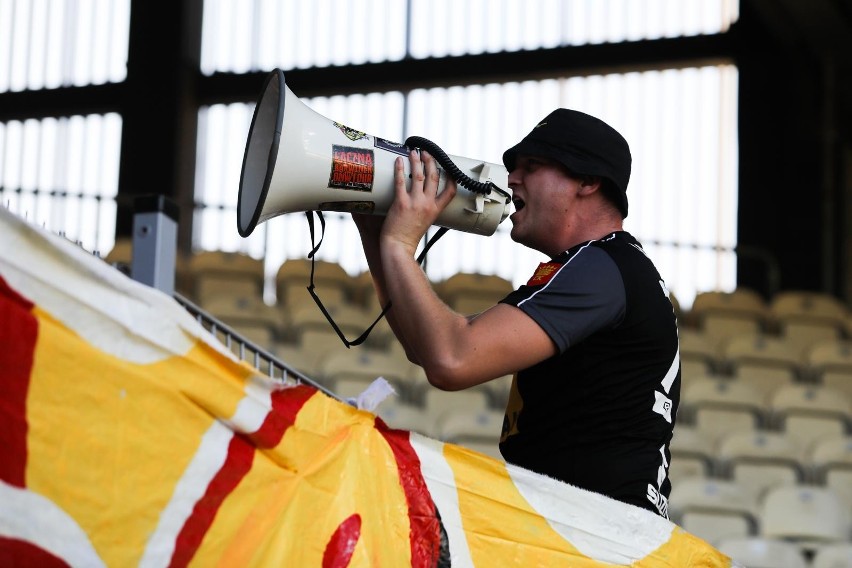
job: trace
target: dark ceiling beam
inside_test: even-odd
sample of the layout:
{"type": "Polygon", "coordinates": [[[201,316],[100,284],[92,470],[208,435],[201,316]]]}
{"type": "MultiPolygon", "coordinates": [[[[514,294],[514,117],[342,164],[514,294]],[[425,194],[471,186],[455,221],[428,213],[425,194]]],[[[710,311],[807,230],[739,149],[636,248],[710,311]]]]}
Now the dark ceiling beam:
{"type": "MultiPolygon", "coordinates": [[[[290,70],[286,72],[288,86],[299,96],[307,97],[410,90],[420,88],[444,87],[495,82],[503,83],[559,76],[580,76],[609,73],[692,66],[733,60],[734,54],[730,34],[710,35],[564,47],[436,58],[415,59],[356,65],[290,70]]],[[[242,74],[221,73],[200,77],[198,90],[199,102],[206,104],[255,100],[270,69],[242,74]]]]}
{"type": "MultiPolygon", "coordinates": [[[[852,23],[843,12],[836,0],[810,0],[806,3],[799,0],[780,0],[790,13],[804,35],[805,41],[815,50],[821,53],[829,51],[848,55],[852,54],[852,23]]],[[[852,62],[849,57],[843,57],[845,63],[852,62]]]]}
{"type": "Polygon", "coordinates": [[[66,87],[54,89],[0,93],[0,122],[38,118],[59,117],[97,113],[122,112],[123,84],[104,84],[79,87],[66,87]]]}
{"type": "MultiPolygon", "coordinates": [[[[558,76],[577,76],[691,66],[733,60],[732,33],[576,46],[436,58],[414,59],[366,64],[287,70],[287,83],[299,96],[306,97],[394,91],[498,82],[502,83],[558,76]]],[[[0,93],[0,121],[63,116],[88,113],[123,112],[129,100],[135,103],[135,96],[127,94],[127,84],[107,84],[82,87],[68,87],[35,91],[0,93]]],[[[191,84],[200,104],[253,101],[260,90],[268,70],[237,74],[220,72],[206,77],[186,66],[181,71],[186,75],[180,80],[191,84]]]]}
{"type": "MultiPolygon", "coordinates": [[[[773,35],[787,45],[795,48],[806,49],[816,54],[831,52],[842,54],[852,54],[852,0],[809,0],[805,2],[801,0],[749,0],[755,11],[773,35]]],[[[852,58],[844,57],[844,63],[852,64],[852,58]]]]}

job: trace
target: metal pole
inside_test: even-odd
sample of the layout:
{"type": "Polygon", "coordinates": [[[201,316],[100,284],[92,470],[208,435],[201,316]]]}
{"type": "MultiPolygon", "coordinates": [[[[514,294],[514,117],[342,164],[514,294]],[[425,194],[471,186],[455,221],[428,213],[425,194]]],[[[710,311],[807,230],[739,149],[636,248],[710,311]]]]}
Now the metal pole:
{"type": "Polygon", "coordinates": [[[166,197],[161,195],[139,196],[134,202],[131,277],[135,280],[155,288],[170,296],[174,295],[178,222],[179,213],[177,205],[166,197]]]}

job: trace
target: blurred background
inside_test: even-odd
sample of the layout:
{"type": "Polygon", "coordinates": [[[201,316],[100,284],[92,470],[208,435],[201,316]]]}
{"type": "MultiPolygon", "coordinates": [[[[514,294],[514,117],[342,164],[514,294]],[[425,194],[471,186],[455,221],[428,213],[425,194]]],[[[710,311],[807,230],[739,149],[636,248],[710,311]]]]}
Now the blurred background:
{"type": "MultiPolygon", "coordinates": [[[[626,227],[642,242],[671,290],[679,326],[682,393],[672,447],[670,512],[674,521],[750,566],[808,568],[852,565],[852,0],[177,0],[0,0],[0,203],[14,213],[67,238],[125,270],[131,261],[134,208],[139,196],[166,196],[178,207],[176,281],[177,298],[235,353],[258,368],[297,370],[342,399],[357,395],[381,375],[400,395],[382,403],[378,413],[388,424],[500,457],[497,446],[512,377],[503,377],[456,394],[430,387],[421,368],[408,362],[384,321],[358,349],[347,349],[308,295],[310,235],[304,213],[290,213],[263,223],[245,240],[237,233],[236,212],[241,165],[254,105],[269,71],[283,68],[288,88],[303,102],[332,121],[395,142],[416,134],[434,141],[448,154],[494,162],[554,108],[562,106],[594,114],[625,134],[634,155],[626,227]]],[[[425,269],[444,301],[463,314],[485,309],[530,277],[542,255],[511,242],[508,221],[489,237],[451,231],[431,249],[425,269]]],[[[358,336],[379,313],[355,227],[347,214],[330,214],[315,270],[317,290],[346,337],[358,336]]]]}
{"type": "MultiPolygon", "coordinates": [[[[632,145],[634,169],[628,192],[632,208],[625,227],[640,239],[682,305],[689,308],[697,292],[749,286],[768,298],[781,289],[819,290],[847,299],[852,295],[850,205],[852,188],[852,147],[850,143],[850,1],[842,0],[478,0],[416,2],[409,0],[185,0],[165,4],[124,0],[0,0],[0,197],[4,206],[105,256],[130,231],[134,196],[154,193],[168,196],[180,206],[179,250],[186,255],[203,250],[237,251],[265,261],[266,301],[275,301],[274,274],[285,259],[304,257],[311,248],[303,214],[289,214],[261,225],[249,239],[238,237],[235,220],[240,168],[253,106],[267,71],[283,68],[289,88],[304,102],[328,118],[396,142],[414,134],[432,139],[451,154],[494,161],[554,107],[563,106],[595,114],[621,131],[632,145]]],[[[437,282],[461,271],[497,275],[520,285],[542,258],[509,241],[507,221],[494,237],[450,234],[431,252],[426,271],[437,282]]],[[[352,276],[366,268],[350,219],[331,217],[320,258],[339,263],[352,276]]]]}

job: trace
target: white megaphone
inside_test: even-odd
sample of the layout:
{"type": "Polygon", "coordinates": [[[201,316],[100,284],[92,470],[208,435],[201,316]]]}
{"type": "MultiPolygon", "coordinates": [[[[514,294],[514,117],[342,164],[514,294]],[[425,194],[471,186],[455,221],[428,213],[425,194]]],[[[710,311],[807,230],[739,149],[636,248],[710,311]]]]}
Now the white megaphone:
{"type": "MultiPolygon", "coordinates": [[[[239,235],[248,237],[258,224],[278,215],[291,212],[320,211],[356,212],[380,215],[386,214],[394,198],[394,160],[399,155],[408,156],[411,147],[357,131],[322,116],[300,101],[286,86],[283,72],[277,68],[267,76],[252,119],[242,166],[237,211],[239,235]]],[[[458,188],[456,196],[436,220],[436,225],[482,235],[491,235],[508,215],[511,205],[511,193],[508,187],[508,173],[503,165],[444,154],[439,148],[427,140],[409,138],[408,145],[426,150],[438,160],[441,171],[440,192],[449,176],[456,180],[458,188]]],[[[405,160],[406,172],[411,165],[405,160]]]]}

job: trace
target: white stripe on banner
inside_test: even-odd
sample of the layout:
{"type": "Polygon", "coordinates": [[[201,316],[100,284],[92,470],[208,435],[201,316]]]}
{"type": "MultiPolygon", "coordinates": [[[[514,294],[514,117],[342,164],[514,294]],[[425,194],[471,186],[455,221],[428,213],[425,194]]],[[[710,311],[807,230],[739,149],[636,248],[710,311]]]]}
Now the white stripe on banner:
{"type": "Polygon", "coordinates": [[[244,388],[246,396],[240,400],[232,417],[225,423],[237,432],[248,434],[256,432],[260,429],[270,412],[272,407],[271,392],[276,386],[271,379],[258,375],[252,375],[247,381],[244,388]]]}
{"type": "Polygon", "coordinates": [[[474,568],[469,548],[463,528],[458,499],[458,493],[452,468],[443,456],[443,443],[412,432],[410,436],[410,441],[421,462],[421,471],[430,493],[437,507],[448,538],[452,568],[474,568]]]}
{"type": "Polygon", "coordinates": [[[74,519],[50,500],[30,490],[15,487],[0,480],[0,536],[27,542],[73,566],[99,567],[106,566],[94,548],[85,532],[74,519]]]}
{"type": "Polygon", "coordinates": [[[509,463],[507,470],[517,489],[535,511],[539,513],[557,533],[573,545],[583,554],[597,561],[620,565],[628,565],[646,557],[669,540],[675,525],[653,512],[537,474],[509,463]]]}
{"type": "Polygon", "coordinates": [[[178,483],[170,501],[162,513],[156,530],[148,541],[140,566],[144,568],[154,568],[168,565],[173,554],[177,538],[187,520],[192,513],[196,504],[204,495],[211,481],[224,465],[230,444],[235,432],[252,433],[258,431],[271,411],[271,392],[277,385],[270,379],[254,374],[247,381],[244,388],[245,395],[238,404],[233,416],[224,422],[214,421],[203,437],[198,450],[178,483]]]}
{"type": "Polygon", "coordinates": [[[156,568],[168,566],[174,553],[177,537],[191,514],[196,504],[204,495],[209,484],[225,463],[230,442],[234,435],[233,431],[219,421],[215,421],[202,438],[199,448],[183,475],[176,485],[171,500],[161,513],[157,528],[149,539],[139,566],[143,568],[156,568]]]}

